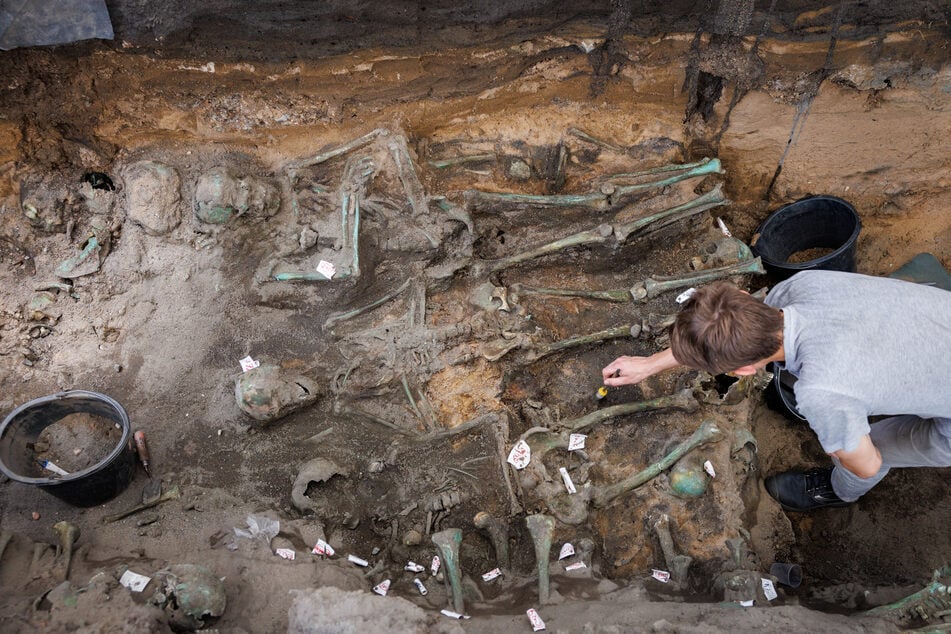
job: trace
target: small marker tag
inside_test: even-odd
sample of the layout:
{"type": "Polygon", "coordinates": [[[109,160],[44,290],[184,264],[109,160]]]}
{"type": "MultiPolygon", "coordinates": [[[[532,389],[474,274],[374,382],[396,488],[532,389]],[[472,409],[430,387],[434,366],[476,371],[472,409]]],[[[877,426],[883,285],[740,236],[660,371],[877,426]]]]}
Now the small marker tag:
{"type": "Polygon", "coordinates": [[[568,451],[574,451],[585,448],[585,441],[587,436],[583,434],[576,434],[572,433],[569,437],[568,451]]]}
{"type": "Polygon", "coordinates": [[[424,571],[425,567],[410,560],[406,565],[404,569],[411,572],[418,573],[424,571]]]}
{"type": "Polygon", "coordinates": [[[387,579],[382,582],[373,588],[373,592],[381,596],[386,596],[390,587],[391,583],[391,579],[387,579]]]}
{"type": "Polygon", "coordinates": [[[531,608],[526,611],[526,614],[533,628],[533,631],[538,631],[546,629],[544,621],[541,618],[538,613],[534,608],[531,608]]]}
{"type": "Polygon", "coordinates": [[[580,561],[567,565],[565,568],[566,571],[572,571],[587,568],[586,564],[582,561],[580,561]]]}
{"type": "Polygon", "coordinates": [[[560,550],[559,559],[560,560],[564,559],[571,556],[575,554],[575,549],[571,543],[565,543],[560,550]]]}
{"type": "Polygon", "coordinates": [[[716,474],[715,470],[711,461],[708,460],[703,463],[703,467],[706,472],[711,476],[709,477],[715,478],[716,474]]]}
{"type": "Polygon", "coordinates": [[[717,217],[717,223],[720,229],[724,236],[728,237],[732,237],[732,234],[721,217],[717,217]]]}
{"type": "Polygon", "coordinates": [[[239,363],[243,371],[243,372],[247,372],[260,366],[260,362],[254,360],[250,355],[240,360],[239,359],[239,363]]]}
{"type": "Polygon", "coordinates": [[[525,440],[519,440],[509,453],[507,460],[507,462],[511,464],[517,469],[523,469],[529,464],[531,457],[531,451],[530,447],[525,440]]]}
{"type": "Polygon", "coordinates": [[[422,596],[426,596],[429,592],[423,583],[419,578],[414,578],[414,583],[418,590],[422,596]]]}
{"type": "Polygon", "coordinates": [[[441,612],[445,616],[456,619],[469,619],[472,617],[465,615],[446,609],[441,610],[441,612]]]}
{"type": "Polygon", "coordinates": [[[368,561],[358,557],[351,554],[347,556],[349,561],[359,566],[364,567],[368,567],[368,561]]]}
{"type": "Polygon", "coordinates": [[[761,582],[764,594],[768,601],[771,601],[777,598],[778,596],[772,581],[768,579],[762,579],[761,582]]]}
{"type": "Polygon", "coordinates": [[[318,539],[316,544],[313,548],[311,553],[324,556],[333,556],[335,553],[335,551],[328,543],[321,539],[318,539]]]}
{"type": "Polygon", "coordinates": [[[317,266],[316,270],[323,275],[328,279],[332,279],[336,271],[334,264],[325,260],[321,260],[317,266]]]}
{"type": "Polygon", "coordinates": [[[441,564],[440,559],[438,556],[434,556],[430,568],[432,576],[435,576],[438,572],[441,564]]]}
{"type": "Polygon", "coordinates": [[[483,581],[488,582],[493,580],[501,576],[503,574],[499,568],[495,568],[484,574],[482,576],[483,581]]]}
{"type": "Polygon", "coordinates": [[[570,475],[565,467],[561,467],[559,470],[565,485],[570,495],[577,492],[576,488],[571,479],[570,475]]]}
{"type": "Polygon", "coordinates": [[[134,592],[142,592],[152,579],[150,577],[133,572],[130,570],[126,570],[119,579],[120,584],[134,592]]]}
{"type": "Polygon", "coordinates": [[[691,287],[682,293],[677,296],[675,300],[677,304],[682,304],[691,298],[696,291],[696,288],[691,287]]]}
{"type": "Polygon", "coordinates": [[[668,583],[670,578],[670,572],[654,569],[652,569],[652,577],[657,580],[663,583],[668,583]]]}
{"type": "Polygon", "coordinates": [[[281,548],[275,549],[275,554],[287,560],[295,560],[296,554],[293,549],[281,548]]]}
{"type": "Polygon", "coordinates": [[[747,600],[745,601],[741,601],[737,602],[743,607],[753,607],[755,603],[755,600],[747,600]]]}

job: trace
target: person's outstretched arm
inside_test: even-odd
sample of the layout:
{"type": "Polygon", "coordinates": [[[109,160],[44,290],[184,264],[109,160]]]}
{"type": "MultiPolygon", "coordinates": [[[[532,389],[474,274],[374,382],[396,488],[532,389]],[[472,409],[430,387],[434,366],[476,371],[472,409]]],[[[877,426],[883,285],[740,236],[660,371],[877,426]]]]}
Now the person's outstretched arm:
{"type": "Polygon", "coordinates": [[[669,348],[648,357],[622,356],[616,359],[602,370],[604,385],[613,387],[638,383],[655,374],[680,366],[669,348]],[[612,376],[617,372],[619,372],[617,376],[612,376]]]}

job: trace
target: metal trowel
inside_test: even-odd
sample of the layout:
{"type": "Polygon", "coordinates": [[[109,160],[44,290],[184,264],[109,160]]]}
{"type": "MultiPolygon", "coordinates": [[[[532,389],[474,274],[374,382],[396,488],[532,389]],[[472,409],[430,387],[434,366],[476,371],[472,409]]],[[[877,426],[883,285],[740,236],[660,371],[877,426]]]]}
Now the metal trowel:
{"type": "Polygon", "coordinates": [[[143,489],[142,496],[142,505],[149,505],[157,501],[161,497],[162,491],[162,480],[160,479],[150,479],[143,489]]]}
{"type": "Polygon", "coordinates": [[[134,433],[133,438],[136,450],[139,458],[149,478],[148,484],[144,487],[142,495],[142,504],[145,505],[154,503],[160,498],[162,491],[162,480],[153,478],[150,466],[150,455],[144,431],[139,430],[134,433]]]}

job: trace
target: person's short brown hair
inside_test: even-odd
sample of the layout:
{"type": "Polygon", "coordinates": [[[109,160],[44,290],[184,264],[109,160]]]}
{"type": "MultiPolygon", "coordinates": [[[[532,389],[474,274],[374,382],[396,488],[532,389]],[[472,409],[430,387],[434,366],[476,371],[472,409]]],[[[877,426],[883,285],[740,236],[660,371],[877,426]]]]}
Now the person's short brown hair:
{"type": "Polygon", "coordinates": [[[715,374],[721,374],[771,357],[782,343],[783,317],[780,311],[741,291],[727,282],[718,282],[705,287],[698,288],[682,308],[671,331],[671,350],[678,363],[715,374]]]}

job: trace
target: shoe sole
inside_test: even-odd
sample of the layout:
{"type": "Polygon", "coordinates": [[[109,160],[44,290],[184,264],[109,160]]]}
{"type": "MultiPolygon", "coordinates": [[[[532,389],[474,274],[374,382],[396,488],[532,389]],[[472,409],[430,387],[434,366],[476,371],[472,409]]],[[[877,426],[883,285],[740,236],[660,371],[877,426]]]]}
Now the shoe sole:
{"type": "Polygon", "coordinates": [[[850,502],[839,502],[823,504],[806,508],[795,507],[785,504],[779,499],[775,484],[771,478],[764,479],[764,486],[769,494],[784,510],[792,512],[802,513],[825,508],[842,507],[850,505],[850,502]]]}

